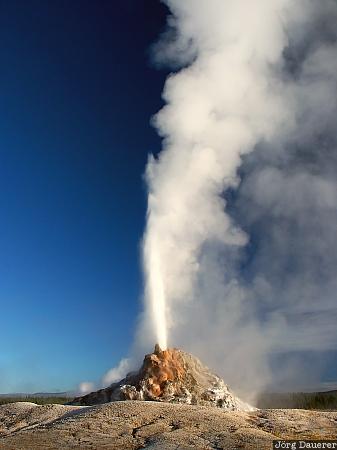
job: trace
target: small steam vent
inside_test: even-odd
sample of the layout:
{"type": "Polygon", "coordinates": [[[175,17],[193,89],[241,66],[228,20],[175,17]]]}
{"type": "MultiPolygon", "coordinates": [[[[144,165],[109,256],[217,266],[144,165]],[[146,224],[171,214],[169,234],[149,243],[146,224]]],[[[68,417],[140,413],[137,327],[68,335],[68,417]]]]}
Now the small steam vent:
{"type": "Polygon", "coordinates": [[[158,343],[156,343],[155,346],[154,350],[154,354],[159,355],[162,351],[158,343]]]}

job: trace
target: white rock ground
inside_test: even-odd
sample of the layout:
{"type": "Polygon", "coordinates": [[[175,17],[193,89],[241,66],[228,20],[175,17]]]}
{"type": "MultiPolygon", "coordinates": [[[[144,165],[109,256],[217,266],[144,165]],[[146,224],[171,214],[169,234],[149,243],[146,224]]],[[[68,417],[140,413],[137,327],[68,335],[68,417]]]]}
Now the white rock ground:
{"type": "Polygon", "coordinates": [[[272,440],[289,438],[296,439],[337,439],[337,412],[319,412],[300,410],[271,410],[241,411],[226,411],[219,408],[159,402],[122,401],[88,407],[53,405],[38,406],[34,404],[23,402],[0,406],[0,449],[12,450],[67,449],[106,449],[137,450],[142,448],[163,450],[178,449],[257,449],[261,450],[270,449],[272,440]]]}

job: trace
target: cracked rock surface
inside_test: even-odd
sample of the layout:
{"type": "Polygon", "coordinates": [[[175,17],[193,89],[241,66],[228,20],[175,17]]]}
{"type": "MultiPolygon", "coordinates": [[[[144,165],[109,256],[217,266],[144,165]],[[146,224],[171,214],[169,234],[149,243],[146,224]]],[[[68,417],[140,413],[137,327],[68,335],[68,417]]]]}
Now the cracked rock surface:
{"type": "Polygon", "coordinates": [[[214,449],[270,449],[272,439],[298,439],[337,439],[337,412],[319,412],[299,410],[226,411],[219,408],[160,402],[122,401],[88,407],[53,405],[38,406],[31,403],[17,403],[0,406],[0,449],[12,450],[67,449],[111,449],[136,450],[145,448],[158,450],[189,449],[207,450],[214,449]]]}

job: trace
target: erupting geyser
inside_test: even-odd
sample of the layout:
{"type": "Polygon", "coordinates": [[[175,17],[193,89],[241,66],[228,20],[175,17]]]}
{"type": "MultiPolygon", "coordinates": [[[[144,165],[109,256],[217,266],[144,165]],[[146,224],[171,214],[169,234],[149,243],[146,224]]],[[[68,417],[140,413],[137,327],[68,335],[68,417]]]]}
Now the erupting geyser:
{"type": "MultiPolygon", "coordinates": [[[[237,171],[240,165],[242,155],[251,152],[259,141],[269,142],[275,138],[287,121],[289,109],[280,81],[276,78],[274,68],[280,63],[287,40],[283,19],[294,0],[257,1],[235,0],[197,1],[165,0],[173,14],[171,18],[177,37],[160,48],[160,58],[185,57],[184,67],[167,78],[163,95],[166,104],[154,118],[154,123],[163,140],[163,149],[157,158],[150,157],[147,165],[146,178],[148,189],[148,203],[147,222],[143,243],[143,258],[145,277],[145,321],[153,323],[153,336],[163,349],[167,349],[167,332],[174,329],[174,338],[180,345],[186,343],[177,337],[176,329],[180,324],[184,334],[190,331],[197,335],[200,331],[185,325],[193,314],[202,319],[203,311],[218,307],[217,303],[229,301],[227,292],[236,281],[229,278],[231,268],[229,260],[219,266],[219,252],[234,252],[247,243],[246,235],[235,224],[227,211],[223,192],[238,185],[237,171]],[[268,18],[261,23],[261,16],[268,18]],[[201,307],[192,307],[199,302],[201,307]]],[[[228,307],[226,312],[235,315],[232,307],[228,307]]]]}
{"type": "Polygon", "coordinates": [[[336,94],[337,72],[337,2],[332,0],[162,0],[169,7],[168,28],[154,48],[154,57],[172,70],[165,83],[163,94],[164,107],[154,116],[153,123],[162,139],[162,150],[149,158],[146,170],[148,194],[147,222],[143,240],[143,263],[145,283],[144,312],[130,360],[129,368],[157,341],[165,352],[152,358],[162,360],[171,345],[185,348],[202,358],[247,398],[264,389],[278,388],[280,382],[305,386],[306,358],[313,351],[328,355],[331,350],[336,350],[336,283],[337,247],[335,233],[337,221],[336,94]]]}
{"type": "MultiPolygon", "coordinates": [[[[145,293],[147,301],[148,301],[151,313],[151,320],[154,325],[156,338],[161,348],[166,350],[167,346],[167,330],[165,306],[165,296],[163,280],[160,263],[160,259],[157,252],[157,245],[153,236],[147,235],[144,242],[144,264],[146,275],[146,282],[145,293]]],[[[150,217],[148,223],[148,229],[150,226],[150,217]]],[[[149,197],[149,203],[152,201],[149,197]]]]}

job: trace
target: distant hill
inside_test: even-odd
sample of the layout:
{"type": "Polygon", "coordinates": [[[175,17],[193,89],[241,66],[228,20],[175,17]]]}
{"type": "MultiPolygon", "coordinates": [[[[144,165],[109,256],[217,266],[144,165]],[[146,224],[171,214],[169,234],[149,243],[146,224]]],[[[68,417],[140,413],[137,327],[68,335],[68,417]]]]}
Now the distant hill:
{"type": "Polygon", "coordinates": [[[50,393],[46,392],[39,392],[35,393],[9,393],[1,394],[0,392],[0,398],[9,397],[17,398],[38,397],[65,397],[70,398],[74,396],[73,393],[69,392],[54,392],[50,393]]]}

